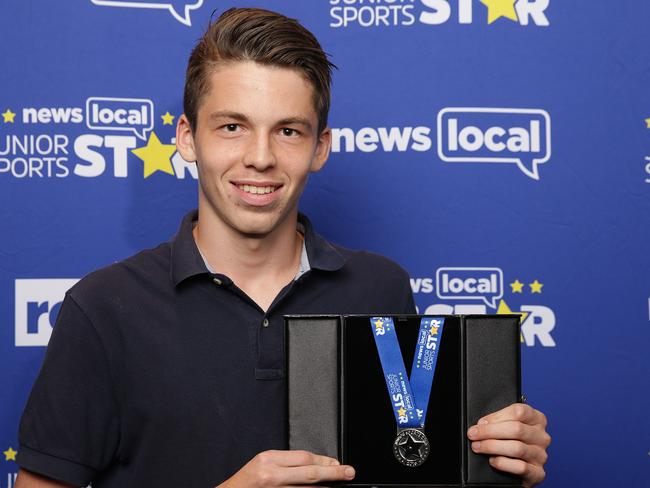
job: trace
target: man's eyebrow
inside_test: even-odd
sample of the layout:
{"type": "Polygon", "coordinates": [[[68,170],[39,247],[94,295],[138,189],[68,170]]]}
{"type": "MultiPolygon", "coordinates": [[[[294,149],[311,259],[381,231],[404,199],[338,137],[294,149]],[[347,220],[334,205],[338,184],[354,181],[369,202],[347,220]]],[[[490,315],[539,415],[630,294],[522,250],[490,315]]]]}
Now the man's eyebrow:
{"type": "Polygon", "coordinates": [[[295,124],[304,126],[308,129],[312,129],[312,125],[309,119],[297,116],[295,117],[290,117],[282,119],[278,121],[277,125],[291,125],[295,124]]]}
{"type": "Polygon", "coordinates": [[[244,114],[238,112],[228,111],[218,111],[210,114],[209,117],[212,120],[216,120],[226,118],[224,119],[228,119],[245,122],[250,119],[244,114]]]}

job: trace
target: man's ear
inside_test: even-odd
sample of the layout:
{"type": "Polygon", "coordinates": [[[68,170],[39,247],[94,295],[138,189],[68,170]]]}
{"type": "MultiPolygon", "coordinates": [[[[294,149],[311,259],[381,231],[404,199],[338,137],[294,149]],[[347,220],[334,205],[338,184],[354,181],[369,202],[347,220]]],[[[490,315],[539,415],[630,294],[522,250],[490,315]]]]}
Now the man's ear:
{"type": "Polygon", "coordinates": [[[197,159],[194,143],[194,139],[190,124],[185,114],[182,114],[178,120],[176,128],[176,147],[182,158],[186,161],[191,162],[195,162],[197,159]]]}
{"type": "Polygon", "coordinates": [[[314,156],[311,167],[311,172],[316,172],[320,171],[325,164],[329,156],[331,147],[331,129],[327,126],[321,133],[318,139],[316,150],[314,156]]]}

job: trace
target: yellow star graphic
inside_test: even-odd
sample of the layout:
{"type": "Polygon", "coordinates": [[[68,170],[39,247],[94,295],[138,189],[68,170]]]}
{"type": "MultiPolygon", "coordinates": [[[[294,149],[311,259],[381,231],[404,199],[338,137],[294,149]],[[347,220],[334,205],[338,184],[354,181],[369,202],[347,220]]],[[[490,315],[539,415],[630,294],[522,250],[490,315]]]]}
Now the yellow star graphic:
{"type": "Polygon", "coordinates": [[[524,284],[518,281],[520,280],[516,279],[515,282],[511,283],[510,284],[510,285],[512,289],[512,293],[522,293],[523,288],[524,284]]]}
{"type": "Polygon", "coordinates": [[[402,406],[401,408],[397,410],[398,415],[401,417],[405,416],[407,412],[402,406]]]}
{"type": "Polygon", "coordinates": [[[514,5],[517,0],[480,0],[488,9],[488,24],[491,24],[501,17],[505,17],[513,21],[517,21],[518,20],[514,5]]]}
{"type": "Polygon", "coordinates": [[[173,121],[175,117],[168,112],[170,111],[168,111],[163,115],[161,117],[163,121],[163,125],[173,125],[173,121]]]}
{"type": "MultiPolygon", "coordinates": [[[[520,320],[520,324],[523,324],[529,314],[528,312],[513,312],[504,300],[500,300],[497,310],[497,314],[507,314],[505,315],[513,314],[517,314],[517,313],[521,315],[520,320]]],[[[523,344],[524,341],[523,336],[520,332],[520,340],[523,344]]]]}
{"type": "Polygon", "coordinates": [[[531,289],[531,293],[542,293],[542,290],[543,284],[541,283],[536,279],[534,282],[529,284],[529,285],[531,289]]]}
{"type": "Polygon", "coordinates": [[[383,322],[380,320],[376,320],[374,323],[375,327],[377,328],[381,328],[383,326],[383,322]]]}
{"type": "Polygon", "coordinates": [[[505,301],[502,299],[499,303],[496,314],[520,314],[521,318],[520,323],[523,323],[526,319],[529,314],[528,312],[516,312],[512,311],[505,301]]]}
{"type": "Polygon", "coordinates": [[[12,447],[8,447],[10,448],[2,453],[5,455],[5,461],[11,461],[9,460],[16,461],[16,457],[17,451],[13,450],[12,447]]]}
{"type": "Polygon", "coordinates": [[[648,119],[645,119],[645,122],[648,129],[650,129],[650,118],[646,118],[648,119]]]}
{"type": "Polygon", "coordinates": [[[436,326],[432,326],[430,330],[430,335],[437,335],[438,333],[438,328],[440,328],[436,326]]]}
{"type": "Polygon", "coordinates": [[[152,131],[146,146],[132,150],[133,153],[144,162],[144,178],[148,177],[156,171],[161,171],[170,175],[174,175],[172,164],[170,159],[176,150],[175,145],[169,144],[162,144],[156,135],[154,131],[152,131]]]}
{"type": "Polygon", "coordinates": [[[14,123],[14,119],[16,115],[17,114],[13,112],[9,109],[8,109],[3,113],[1,114],[4,120],[2,121],[5,123],[14,123]]]}

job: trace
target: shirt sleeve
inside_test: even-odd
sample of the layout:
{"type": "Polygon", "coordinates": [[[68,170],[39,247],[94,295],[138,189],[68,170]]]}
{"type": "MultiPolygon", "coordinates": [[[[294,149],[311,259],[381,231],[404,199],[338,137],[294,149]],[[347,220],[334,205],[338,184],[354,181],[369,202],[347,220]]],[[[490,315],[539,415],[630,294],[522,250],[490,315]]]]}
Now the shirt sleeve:
{"type": "Polygon", "coordinates": [[[401,313],[408,314],[416,314],[417,312],[411,287],[409,275],[405,273],[406,274],[406,278],[403,283],[403,290],[402,294],[403,298],[402,302],[401,313]]]}
{"type": "Polygon", "coordinates": [[[24,469],[77,486],[86,486],[95,478],[96,474],[106,468],[116,456],[119,439],[119,427],[118,408],[112,380],[104,348],[96,331],[85,313],[70,296],[66,294],[47,349],[44,361],[29,398],[20,423],[19,434],[20,448],[16,462],[24,469]]]}

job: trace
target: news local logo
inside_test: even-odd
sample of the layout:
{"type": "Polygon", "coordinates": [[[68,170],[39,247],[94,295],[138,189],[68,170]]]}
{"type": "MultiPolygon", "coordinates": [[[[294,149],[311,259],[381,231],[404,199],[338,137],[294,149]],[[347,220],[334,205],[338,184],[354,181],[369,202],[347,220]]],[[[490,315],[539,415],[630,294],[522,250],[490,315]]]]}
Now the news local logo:
{"type": "Polygon", "coordinates": [[[154,123],[154,106],[152,101],[148,99],[115,98],[101,97],[89,97],[86,102],[86,124],[88,128],[107,131],[123,131],[130,132],[142,140],[146,140],[147,133],[153,129],[154,123]]]}
{"type": "Polygon", "coordinates": [[[79,279],[16,279],[15,284],[15,347],[47,346],[59,311],[66,292],[76,283],[79,279]]]}
{"type": "Polygon", "coordinates": [[[419,24],[435,26],[453,22],[463,25],[479,22],[491,25],[497,22],[510,22],[524,26],[548,27],[550,23],[546,13],[551,0],[384,0],[329,0],[331,21],[330,28],[346,28],[356,26],[367,28],[378,28],[392,26],[407,27],[419,24]]]}
{"type": "MultiPolygon", "coordinates": [[[[451,107],[440,110],[437,115],[437,151],[439,159],[446,163],[511,164],[517,166],[523,174],[535,180],[540,180],[539,166],[549,161],[551,157],[551,118],[548,112],[542,109],[471,107],[451,107]]],[[[407,151],[426,152],[433,147],[431,128],[421,125],[401,127],[362,127],[356,130],[349,127],[332,128],[332,152],[403,152],[407,151]]]]}
{"type": "Polygon", "coordinates": [[[444,109],[439,112],[437,121],[438,155],[442,161],[453,163],[506,163],[515,164],[524,174],[533,179],[539,180],[539,165],[547,162],[551,156],[551,117],[546,111],[539,109],[495,108],[476,108],[454,107],[444,109]]]}
{"type": "Polygon", "coordinates": [[[163,2],[147,0],[130,0],[126,1],[118,0],[91,0],[92,3],[99,6],[138,9],[163,10],[169,11],[174,18],[181,23],[187,26],[191,26],[191,20],[190,15],[192,11],[202,7],[203,0],[190,1],[178,0],[171,0],[167,2],[163,2]]]}
{"type": "Polygon", "coordinates": [[[497,300],[503,297],[503,273],[501,269],[497,268],[438,268],[436,275],[436,286],[438,297],[442,299],[469,300],[480,300],[492,308],[496,308],[498,303],[497,300]]]}
{"type": "Polygon", "coordinates": [[[195,180],[199,177],[195,164],[184,160],[176,150],[174,135],[174,116],[168,112],[157,117],[153,100],[146,98],[108,97],[93,96],[86,99],[83,107],[75,106],[24,107],[19,109],[6,108],[2,116],[3,128],[20,130],[21,124],[26,133],[8,133],[0,138],[0,175],[6,174],[15,178],[66,178],[72,176],[92,178],[108,175],[118,178],[127,178],[132,171],[133,162],[145,179],[157,173],[165,173],[181,180],[188,177],[195,180]],[[32,126],[45,126],[66,127],[59,133],[30,133],[35,130],[32,126]],[[170,143],[162,142],[154,130],[157,121],[171,137],[170,143]],[[84,122],[88,132],[75,134],[71,127],[83,127],[84,122]]]}
{"type": "Polygon", "coordinates": [[[536,278],[525,280],[521,275],[506,281],[503,269],[496,267],[441,267],[436,270],[435,277],[415,277],[410,279],[412,291],[419,302],[435,294],[439,301],[418,308],[418,312],[429,315],[466,314],[521,314],[521,342],[530,347],[538,345],[545,347],[555,347],[556,343],[552,333],[556,325],[556,318],[554,310],[543,302],[545,284],[536,278]],[[522,302],[517,307],[512,304],[522,302]]]}

